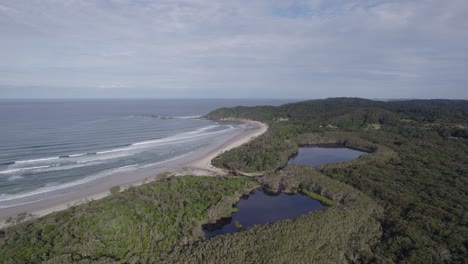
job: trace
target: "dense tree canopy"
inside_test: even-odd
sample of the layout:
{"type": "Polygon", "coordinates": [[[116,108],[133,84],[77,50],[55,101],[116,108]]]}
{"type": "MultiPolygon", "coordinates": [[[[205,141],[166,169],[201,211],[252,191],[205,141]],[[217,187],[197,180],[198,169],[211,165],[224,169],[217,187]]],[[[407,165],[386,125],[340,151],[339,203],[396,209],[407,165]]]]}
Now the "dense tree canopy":
{"type": "Polygon", "coordinates": [[[225,114],[267,122],[271,128],[268,134],[251,143],[226,153],[214,160],[214,164],[220,166],[237,164],[228,168],[243,171],[265,170],[284,167],[288,159],[283,156],[293,156],[299,146],[329,143],[339,143],[349,147],[365,149],[373,153],[356,160],[337,164],[331,164],[317,168],[320,172],[329,177],[353,186],[372,197],[385,208],[385,216],[382,221],[383,233],[382,241],[373,247],[374,261],[381,262],[424,263],[464,263],[468,257],[468,202],[466,189],[468,185],[468,101],[434,100],[418,100],[383,102],[352,98],[337,98],[288,104],[275,108],[270,115],[265,115],[265,107],[238,108],[211,112],[208,117],[217,119],[225,114]],[[273,145],[277,152],[269,152],[273,145]],[[276,164],[265,162],[275,160],[276,164]],[[278,118],[288,118],[287,122],[278,118]]]}

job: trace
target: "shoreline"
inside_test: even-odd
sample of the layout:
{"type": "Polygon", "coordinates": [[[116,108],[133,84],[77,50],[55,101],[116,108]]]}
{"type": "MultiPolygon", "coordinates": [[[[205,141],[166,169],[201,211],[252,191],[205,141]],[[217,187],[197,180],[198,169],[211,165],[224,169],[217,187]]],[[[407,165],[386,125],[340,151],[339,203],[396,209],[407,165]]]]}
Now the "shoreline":
{"type": "MultiPolygon", "coordinates": [[[[242,145],[263,134],[268,130],[268,126],[265,124],[260,122],[241,119],[243,120],[237,120],[257,126],[255,130],[251,131],[247,131],[241,135],[226,142],[217,148],[211,151],[198,159],[193,161],[189,163],[185,166],[183,168],[171,171],[169,171],[173,173],[177,176],[191,175],[200,176],[200,175],[207,176],[213,175],[216,176],[224,176],[230,174],[223,169],[215,167],[211,164],[212,159],[231,149],[235,148],[242,145]],[[211,175],[206,175],[207,172],[211,175]]],[[[225,121],[233,121],[231,120],[222,120],[225,121]]]]}
{"type": "Polygon", "coordinates": [[[86,188],[86,186],[72,193],[68,193],[58,197],[47,198],[29,203],[0,209],[0,229],[12,225],[5,223],[7,219],[24,213],[28,214],[32,214],[32,218],[36,218],[93,200],[97,200],[109,196],[111,187],[120,186],[121,191],[133,186],[137,186],[154,181],[159,174],[166,172],[179,176],[193,175],[198,176],[216,176],[229,175],[226,171],[211,165],[211,160],[224,152],[244,144],[257,137],[265,133],[268,129],[267,125],[260,122],[248,120],[237,120],[245,123],[251,126],[240,133],[226,136],[224,141],[220,144],[216,143],[208,148],[195,151],[182,156],[174,160],[167,160],[164,165],[154,167],[149,170],[138,172],[124,172],[114,175],[113,179],[100,178],[89,183],[95,183],[86,188]]]}

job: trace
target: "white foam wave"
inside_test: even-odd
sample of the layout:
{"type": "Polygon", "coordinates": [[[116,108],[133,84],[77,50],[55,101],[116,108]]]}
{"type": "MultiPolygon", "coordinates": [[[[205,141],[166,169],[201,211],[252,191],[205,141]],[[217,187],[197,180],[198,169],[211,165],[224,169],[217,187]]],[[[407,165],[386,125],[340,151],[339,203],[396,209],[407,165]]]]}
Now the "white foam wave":
{"type": "Polygon", "coordinates": [[[206,127],[205,127],[197,129],[197,130],[189,132],[187,132],[187,134],[191,134],[198,133],[212,129],[222,126],[220,125],[211,125],[206,127]]]}
{"type": "MultiPolygon", "coordinates": [[[[35,191],[24,193],[19,194],[11,195],[4,194],[0,195],[0,202],[6,202],[18,199],[20,199],[32,196],[50,192],[70,187],[88,182],[99,178],[95,176],[91,176],[93,177],[88,177],[81,180],[76,181],[68,183],[58,185],[48,184],[46,186],[36,189],[35,191]]],[[[15,204],[16,205],[5,206],[1,206],[0,204],[0,208],[5,208],[17,205],[15,204]]]]}
{"type": "Polygon", "coordinates": [[[129,165],[117,168],[114,170],[120,171],[131,170],[139,167],[137,166],[139,165],[135,164],[133,165],[129,165]]]}
{"type": "MultiPolygon", "coordinates": [[[[220,124],[216,124],[194,130],[194,131],[183,133],[168,137],[160,139],[144,141],[135,143],[127,147],[113,149],[101,151],[94,153],[97,155],[102,155],[119,152],[128,151],[133,151],[144,148],[164,145],[176,143],[181,143],[185,141],[195,140],[197,138],[226,132],[234,128],[233,126],[230,126],[226,129],[212,132],[205,132],[215,128],[220,127],[220,124]]],[[[40,163],[60,159],[60,157],[47,157],[49,158],[34,159],[28,160],[16,161],[12,164],[40,163]]],[[[61,157],[62,159],[77,158],[81,157],[92,156],[90,153],[80,153],[61,157]]],[[[0,172],[1,173],[7,173],[16,172],[23,169],[19,168],[17,169],[0,172]]],[[[78,163],[82,163],[87,161],[78,161],[78,163]]],[[[32,167],[30,168],[34,169],[37,167],[32,167]]],[[[90,159],[93,160],[99,160],[97,159],[90,159]]]]}
{"type": "Polygon", "coordinates": [[[80,154],[74,154],[68,156],[71,158],[78,157],[87,155],[87,153],[82,153],[80,154]]]}
{"type": "MultiPolygon", "coordinates": [[[[154,163],[141,166],[135,165],[129,165],[104,171],[95,175],[91,176],[75,181],[57,185],[53,185],[49,184],[30,192],[12,195],[2,194],[0,196],[0,203],[10,203],[15,200],[22,199],[26,199],[29,197],[64,189],[83,184],[108,176],[114,173],[123,171],[146,168],[181,158],[190,154],[193,151],[169,159],[154,163]]],[[[228,129],[212,132],[204,133],[196,135],[181,137],[181,135],[161,140],[156,140],[158,146],[168,144],[172,144],[176,141],[189,140],[195,140],[202,136],[206,136],[225,132],[234,128],[235,127],[229,127],[228,129]]],[[[102,159],[86,160],[83,162],[87,162],[114,158],[133,154],[126,153],[123,155],[114,155],[110,157],[105,157],[102,159]]],[[[52,170],[69,169],[83,166],[77,165],[71,166],[57,166],[52,170]]],[[[16,203],[11,205],[0,205],[0,208],[5,208],[18,205],[20,203],[16,203]]],[[[38,166],[36,167],[30,167],[30,169],[39,169],[54,166],[38,166]]],[[[84,166],[88,166],[99,163],[92,162],[84,166]]],[[[145,147],[134,148],[134,149],[145,148],[145,147]]],[[[140,142],[144,143],[148,144],[148,142],[140,142]]],[[[81,155],[85,157],[88,155],[81,155]]],[[[37,201],[36,197],[34,201],[37,201]]]]}
{"type": "Polygon", "coordinates": [[[183,116],[173,117],[176,119],[196,119],[201,117],[201,115],[195,115],[193,116],[183,116]]]}
{"type": "Polygon", "coordinates": [[[23,177],[19,175],[15,175],[10,177],[6,180],[11,181],[13,181],[18,180],[23,178],[23,177]]]}
{"type": "MultiPolygon", "coordinates": [[[[18,199],[26,198],[32,196],[38,195],[71,187],[93,181],[106,176],[115,172],[118,168],[116,169],[111,169],[95,175],[84,178],[83,179],[67,183],[57,185],[53,183],[50,183],[43,187],[37,189],[31,192],[24,193],[11,195],[4,194],[0,195],[0,202],[6,202],[18,199]]],[[[12,205],[4,206],[0,205],[0,208],[5,208],[9,207],[16,206],[16,204],[12,205]]]]}
{"type": "Polygon", "coordinates": [[[47,161],[58,159],[61,157],[47,157],[49,158],[34,159],[30,160],[16,161],[15,160],[15,164],[30,163],[38,162],[47,161]]]}
{"type": "Polygon", "coordinates": [[[60,166],[52,166],[45,171],[53,171],[68,170],[78,168],[86,167],[94,165],[103,164],[100,162],[92,162],[85,164],[81,165],[77,164],[72,165],[60,166]]]}
{"type": "Polygon", "coordinates": [[[20,177],[21,172],[29,171],[40,172],[47,172],[64,170],[68,170],[76,168],[87,167],[89,166],[102,164],[102,162],[95,162],[97,161],[109,159],[119,157],[126,156],[128,155],[117,155],[119,156],[114,156],[101,159],[83,161],[79,161],[75,163],[67,164],[54,164],[46,166],[27,167],[23,168],[16,168],[8,170],[2,171],[0,171],[0,174],[16,174],[14,173],[20,174],[20,175],[14,175],[9,178],[9,179],[13,177],[20,177]],[[86,163],[82,165],[79,164],[82,163],[86,163]]]}
{"type": "MultiPolygon", "coordinates": [[[[51,192],[87,183],[110,175],[119,172],[135,169],[144,168],[152,166],[177,159],[188,154],[184,154],[173,158],[150,164],[143,166],[133,165],[129,165],[125,166],[104,171],[95,175],[91,176],[75,181],[67,183],[57,185],[56,183],[50,183],[43,187],[37,189],[33,191],[25,193],[10,195],[12,194],[0,194],[0,203],[12,201],[17,199],[21,199],[33,196],[51,192]]],[[[6,208],[16,206],[21,203],[16,203],[11,205],[0,205],[0,208],[6,208]]]]}
{"type": "Polygon", "coordinates": [[[77,163],[85,163],[99,161],[107,160],[117,158],[129,156],[134,155],[134,153],[127,153],[119,155],[114,155],[100,158],[96,156],[97,158],[88,159],[77,161],[77,163]]]}
{"type": "Polygon", "coordinates": [[[30,167],[20,168],[12,169],[8,170],[0,171],[0,174],[6,174],[19,172],[29,170],[39,169],[53,167],[51,166],[37,166],[35,167],[30,167]]]}
{"type": "Polygon", "coordinates": [[[154,144],[163,145],[157,143],[175,142],[188,139],[197,139],[197,138],[215,134],[224,133],[233,129],[233,127],[229,127],[228,129],[211,132],[196,134],[198,135],[189,135],[191,134],[195,132],[195,131],[182,134],[180,134],[177,136],[170,137],[161,139],[152,140],[140,142],[132,144],[131,146],[147,145],[149,144],[156,145],[154,144]]]}
{"type": "Polygon", "coordinates": [[[197,131],[204,131],[215,128],[222,126],[218,124],[215,125],[212,125],[198,129],[197,131]]]}
{"type": "Polygon", "coordinates": [[[111,150],[96,152],[96,154],[106,154],[116,152],[125,151],[130,149],[127,147],[125,148],[111,149],[111,150]]]}

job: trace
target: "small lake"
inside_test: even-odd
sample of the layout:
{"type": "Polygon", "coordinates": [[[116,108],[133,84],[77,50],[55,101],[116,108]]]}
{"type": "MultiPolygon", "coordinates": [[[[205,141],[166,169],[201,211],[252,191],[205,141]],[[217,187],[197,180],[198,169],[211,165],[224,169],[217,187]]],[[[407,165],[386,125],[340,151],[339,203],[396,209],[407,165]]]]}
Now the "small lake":
{"type": "Polygon", "coordinates": [[[329,163],[334,163],[346,161],[355,159],[367,153],[343,147],[303,147],[299,149],[298,154],[289,160],[288,164],[302,164],[306,165],[315,166],[323,165],[329,163]]]}
{"type": "Polygon", "coordinates": [[[260,187],[247,196],[243,196],[236,205],[238,212],[233,213],[231,217],[218,220],[216,223],[203,225],[203,229],[207,238],[208,237],[241,231],[254,225],[277,221],[287,219],[292,219],[309,212],[328,208],[320,202],[305,195],[300,193],[292,194],[287,194],[283,192],[276,194],[271,194],[266,192],[260,187]]]}

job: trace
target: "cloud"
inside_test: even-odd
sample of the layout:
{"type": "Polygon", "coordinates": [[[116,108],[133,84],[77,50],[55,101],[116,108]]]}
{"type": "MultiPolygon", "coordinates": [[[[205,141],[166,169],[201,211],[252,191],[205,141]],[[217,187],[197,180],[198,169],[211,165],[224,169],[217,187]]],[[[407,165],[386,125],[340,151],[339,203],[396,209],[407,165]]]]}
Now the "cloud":
{"type": "Polygon", "coordinates": [[[112,0],[102,1],[80,0],[45,0],[38,2],[22,0],[3,0],[0,9],[0,97],[42,96],[59,97],[75,96],[75,90],[82,86],[82,97],[277,97],[312,98],[334,96],[358,96],[374,98],[429,97],[440,98],[445,97],[468,98],[466,86],[468,79],[468,2],[463,0],[441,1],[385,1],[381,0],[345,1],[341,0],[255,1],[161,0],[157,1],[133,0],[112,0]]]}

